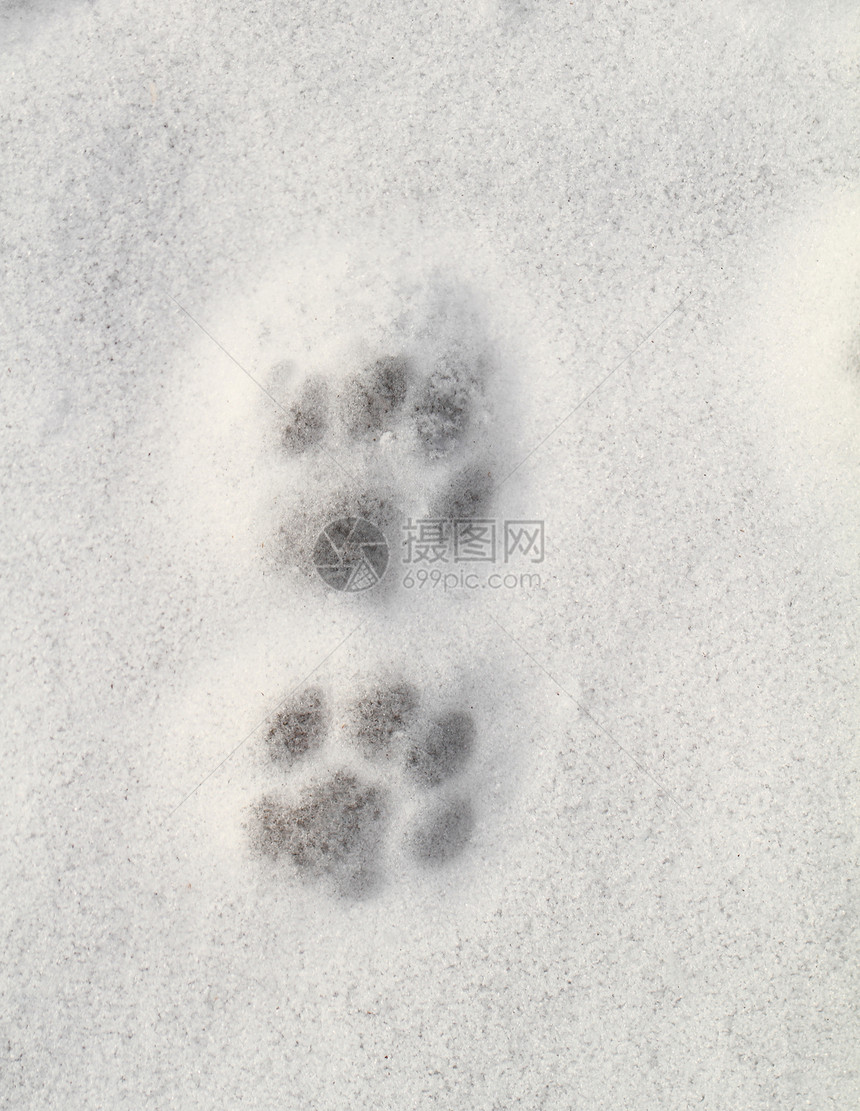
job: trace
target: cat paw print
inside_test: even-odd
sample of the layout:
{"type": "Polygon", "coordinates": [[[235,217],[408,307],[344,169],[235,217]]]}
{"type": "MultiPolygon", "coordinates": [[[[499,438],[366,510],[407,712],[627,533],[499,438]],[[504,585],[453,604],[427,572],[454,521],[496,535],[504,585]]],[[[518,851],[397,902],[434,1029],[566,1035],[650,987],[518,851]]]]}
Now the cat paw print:
{"type": "Polygon", "coordinates": [[[251,808],[246,827],[255,856],[273,866],[286,869],[303,883],[318,884],[337,895],[358,899],[375,893],[398,869],[442,869],[466,851],[474,828],[475,816],[467,777],[478,739],[472,709],[448,705],[402,677],[364,685],[360,694],[338,701],[329,689],[315,685],[291,696],[269,723],[260,750],[273,784],[251,808]]]}
{"type": "MultiPolygon", "coordinates": [[[[272,395],[281,398],[268,444],[288,473],[277,511],[277,538],[274,548],[280,566],[310,572],[320,565],[320,543],[333,573],[361,557],[350,529],[360,522],[368,522],[393,540],[401,523],[409,516],[446,520],[479,518],[489,514],[500,473],[501,444],[494,420],[494,354],[464,295],[440,296],[414,320],[399,321],[369,341],[342,344],[335,359],[328,353],[277,363],[272,373],[272,395]],[[331,540],[324,531],[339,522],[340,542],[331,540]]],[[[380,566],[372,566],[371,580],[379,576],[380,566]]]]}

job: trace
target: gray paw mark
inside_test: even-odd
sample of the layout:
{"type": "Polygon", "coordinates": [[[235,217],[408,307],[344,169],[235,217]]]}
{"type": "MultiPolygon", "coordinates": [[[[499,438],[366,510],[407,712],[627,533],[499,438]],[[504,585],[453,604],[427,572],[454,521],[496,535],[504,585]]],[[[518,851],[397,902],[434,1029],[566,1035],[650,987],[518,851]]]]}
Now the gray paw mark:
{"type": "Polygon", "coordinates": [[[407,754],[406,763],[407,772],[421,787],[435,787],[462,771],[468,762],[473,750],[475,737],[475,726],[471,715],[456,710],[435,719],[420,741],[414,744],[407,754]]]}
{"type": "Polygon", "coordinates": [[[453,358],[445,361],[434,370],[425,383],[413,411],[414,420],[419,439],[430,456],[439,456],[445,454],[462,441],[470,427],[472,415],[474,386],[473,376],[466,365],[458,359],[453,358]]]}
{"type": "Polygon", "coordinates": [[[390,760],[395,754],[395,743],[413,723],[419,703],[418,691],[408,682],[400,682],[371,691],[358,700],[351,709],[349,725],[352,738],[364,755],[373,760],[390,760]]]}
{"type": "Polygon", "coordinates": [[[330,880],[338,893],[356,896],[367,893],[379,882],[379,858],[389,814],[386,793],[378,787],[364,783],[351,773],[339,770],[308,790],[297,805],[290,805],[267,795],[254,808],[254,835],[259,852],[273,860],[288,855],[301,875],[311,879],[330,880]]]}
{"type": "Polygon", "coordinates": [[[475,822],[472,804],[467,798],[456,798],[435,808],[414,831],[410,839],[410,850],[416,861],[426,867],[434,868],[442,866],[454,859],[464,850],[471,836],[475,822]]]}
{"type": "Polygon", "coordinates": [[[392,816],[409,805],[416,786],[422,795],[417,819],[413,819],[405,843],[408,858],[420,867],[437,868],[454,860],[466,848],[474,825],[473,805],[461,790],[455,798],[442,798],[438,788],[463,773],[475,749],[476,727],[471,714],[457,710],[433,715],[422,711],[420,690],[404,679],[393,679],[371,687],[347,705],[343,717],[334,721],[328,694],[316,685],[293,697],[277,715],[264,738],[266,757],[285,774],[292,775],[299,764],[312,775],[293,801],[276,792],[265,793],[251,809],[248,827],[251,845],[257,856],[273,862],[287,861],[301,880],[324,883],[336,895],[357,898],[372,894],[382,884],[392,816]],[[333,735],[349,744],[359,760],[357,768],[326,767],[326,739],[333,735]]]}
{"type": "Polygon", "coordinates": [[[282,431],[282,444],[290,454],[300,454],[320,444],[327,430],[329,422],[329,393],[327,383],[321,378],[309,378],[304,383],[296,401],[290,405],[282,431]]]}
{"type": "Polygon", "coordinates": [[[277,715],[266,737],[270,757],[273,762],[290,767],[299,759],[311,752],[318,750],[322,745],[328,725],[328,716],[323,693],[318,687],[310,687],[289,700],[277,715]]]}
{"type": "MultiPolygon", "coordinates": [[[[301,570],[313,576],[313,544],[327,524],[338,519],[364,518],[383,531],[391,544],[400,519],[429,514],[445,520],[486,518],[491,511],[495,484],[494,469],[504,445],[482,430],[490,423],[492,406],[488,387],[495,364],[491,346],[469,309],[469,296],[444,296],[428,318],[410,328],[396,330],[398,338],[344,380],[335,370],[330,380],[311,373],[298,387],[281,430],[283,448],[295,458],[322,451],[334,465],[307,472],[291,502],[286,500],[278,541],[271,549],[276,566],[301,570]],[[351,475],[345,490],[339,474],[351,475]]],[[[381,591],[374,589],[373,598],[389,597],[396,587],[391,574],[381,591]]]]}
{"type": "Polygon", "coordinates": [[[487,514],[491,505],[494,485],[492,474],[485,467],[474,464],[455,474],[439,495],[433,506],[434,516],[449,520],[473,520],[487,514]]]}
{"type": "Polygon", "coordinates": [[[379,359],[362,373],[350,380],[345,389],[341,401],[344,423],[349,436],[354,439],[373,437],[385,430],[405,402],[408,383],[408,368],[405,358],[388,356],[379,359]]]}

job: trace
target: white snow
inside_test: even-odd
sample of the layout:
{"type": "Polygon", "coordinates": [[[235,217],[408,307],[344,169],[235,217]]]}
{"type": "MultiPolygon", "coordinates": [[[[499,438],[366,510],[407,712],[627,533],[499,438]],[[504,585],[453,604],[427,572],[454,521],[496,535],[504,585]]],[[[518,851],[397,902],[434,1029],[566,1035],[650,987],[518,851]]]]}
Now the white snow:
{"type": "Polygon", "coordinates": [[[851,1109],[857,1102],[852,880],[856,877],[860,206],[856,145],[858,24],[850,5],[639,1],[255,4],[14,3],[0,11],[0,65],[5,145],[0,231],[2,237],[4,697],[2,1107],[553,1109],[851,1109]],[[283,419],[304,376],[320,375],[336,389],[374,358],[406,351],[425,372],[448,341],[491,364],[459,461],[476,460],[504,479],[491,515],[545,521],[540,587],[393,589],[396,559],[376,594],[337,594],[308,569],[284,567],[279,528],[324,518],[341,491],[392,490],[410,514],[424,513],[456,465],[424,459],[409,421],[362,445],[332,430],[325,451],[288,459],[278,445],[283,419]],[[277,779],[260,743],[265,724],[293,688],[322,683],[339,725],[356,690],[402,673],[420,689],[426,715],[469,707],[478,732],[475,759],[439,797],[468,796],[477,820],[469,845],[443,868],[420,869],[403,848],[431,797],[393,768],[367,769],[341,735],[279,787],[294,799],[332,768],[347,766],[387,787],[399,801],[379,892],[353,902],[253,857],[246,827],[251,806],[277,779]]]}

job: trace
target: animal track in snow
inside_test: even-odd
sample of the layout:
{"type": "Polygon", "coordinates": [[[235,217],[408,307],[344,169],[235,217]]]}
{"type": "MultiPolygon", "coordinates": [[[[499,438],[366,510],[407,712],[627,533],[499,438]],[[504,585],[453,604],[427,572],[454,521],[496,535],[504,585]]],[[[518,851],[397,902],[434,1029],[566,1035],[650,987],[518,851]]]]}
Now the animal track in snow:
{"type": "MultiPolygon", "coordinates": [[[[265,769],[244,806],[245,836],[260,864],[341,894],[368,895],[404,867],[439,870],[465,854],[492,792],[502,793],[480,721],[488,708],[451,677],[472,670],[475,645],[443,614],[437,623],[439,684],[414,667],[405,610],[397,606],[400,527],[409,518],[472,519],[499,513],[496,485],[511,466],[517,373],[512,359],[522,332],[506,309],[483,295],[481,281],[458,279],[449,267],[391,254],[372,265],[336,253],[327,263],[312,252],[276,279],[224,304],[232,316],[205,320],[231,358],[212,369],[208,348],[201,361],[200,390],[188,393],[189,431],[185,459],[196,501],[184,518],[222,537],[232,596],[252,599],[268,644],[279,612],[295,632],[289,662],[306,671],[318,660],[310,644],[324,642],[322,626],[338,614],[348,577],[316,572],[331,548],[345,560],[352,547],[371,544],[358,521],[382,529],[388,542],[389,573],[367,595],[379,619],[392,625],[376,635],[400,645],[402,669],[381,667],[378,642],[355,646],[372,681],[359,690],[347,676],[310,681],[271,717],[260,744],[265,769]],[[480,786],[474,768],[486,760],[482,777],[480,786]]],[[[507,753],[507,739],[494,742],[507,753]]]]}
{"type": "Polygon", "coordinates": [[[400,850],[420,868],[447,865],[466,849],[475,820],[473,802],[462,783],[476,745],[476,724],[468,709],[435,706],[412,682],[398,678],[370,685],[332,709],[333,696],[316,685],[291,696],[275,716],[263,739],[273,784],[251,808],[248,823],[250,843],[259,857],[289,864],[300,880],[322,882],[335,893],[358,898],[374,892],[384,880],[387,860],[398,847],[389,843],[400,828],[400,850]]]}

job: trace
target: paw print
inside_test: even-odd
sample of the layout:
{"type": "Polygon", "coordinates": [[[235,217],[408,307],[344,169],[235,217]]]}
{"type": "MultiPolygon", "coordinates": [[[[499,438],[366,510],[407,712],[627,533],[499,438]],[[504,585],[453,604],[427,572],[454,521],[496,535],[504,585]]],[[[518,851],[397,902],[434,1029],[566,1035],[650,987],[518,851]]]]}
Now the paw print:
{"type": "Polygon", "coordinates": [[[321,884],[333,893],[354,899],[375,893],[390,876],[394,861],[405,860],[417,868],[442,868],[467,849],[475,822],[474,808],[465,781],[476,744],[476,724],[469,710],[448,707],[403,678],[368,684],[359,695],[337,701],[331,692],[315,685],[291,696],[268,726],[261,745],[274,785],[252,806],[247,823],[249,841],[258,858],[289,869],[301,882],[321,884]]]}
{"type": "Polygon", "coordinates": [[[276,549],[279,566],[312,574],[315,546],[321,533],[331,522],[367,520],[393,538],[401,522],[409,515],[449,520],[487,516],[493,501],[493,490],[500,473],[500,442],[493,429],[493,358],[477,324],[444,300],[426,319],[393,329],[377,340],[381,348],[369,356],[344,354],[337,366],[308,354],[304,367],[277,360],[281,410],[273,417],[277,431],[269,439],[291,477],[279,508],[276,549]]]}

